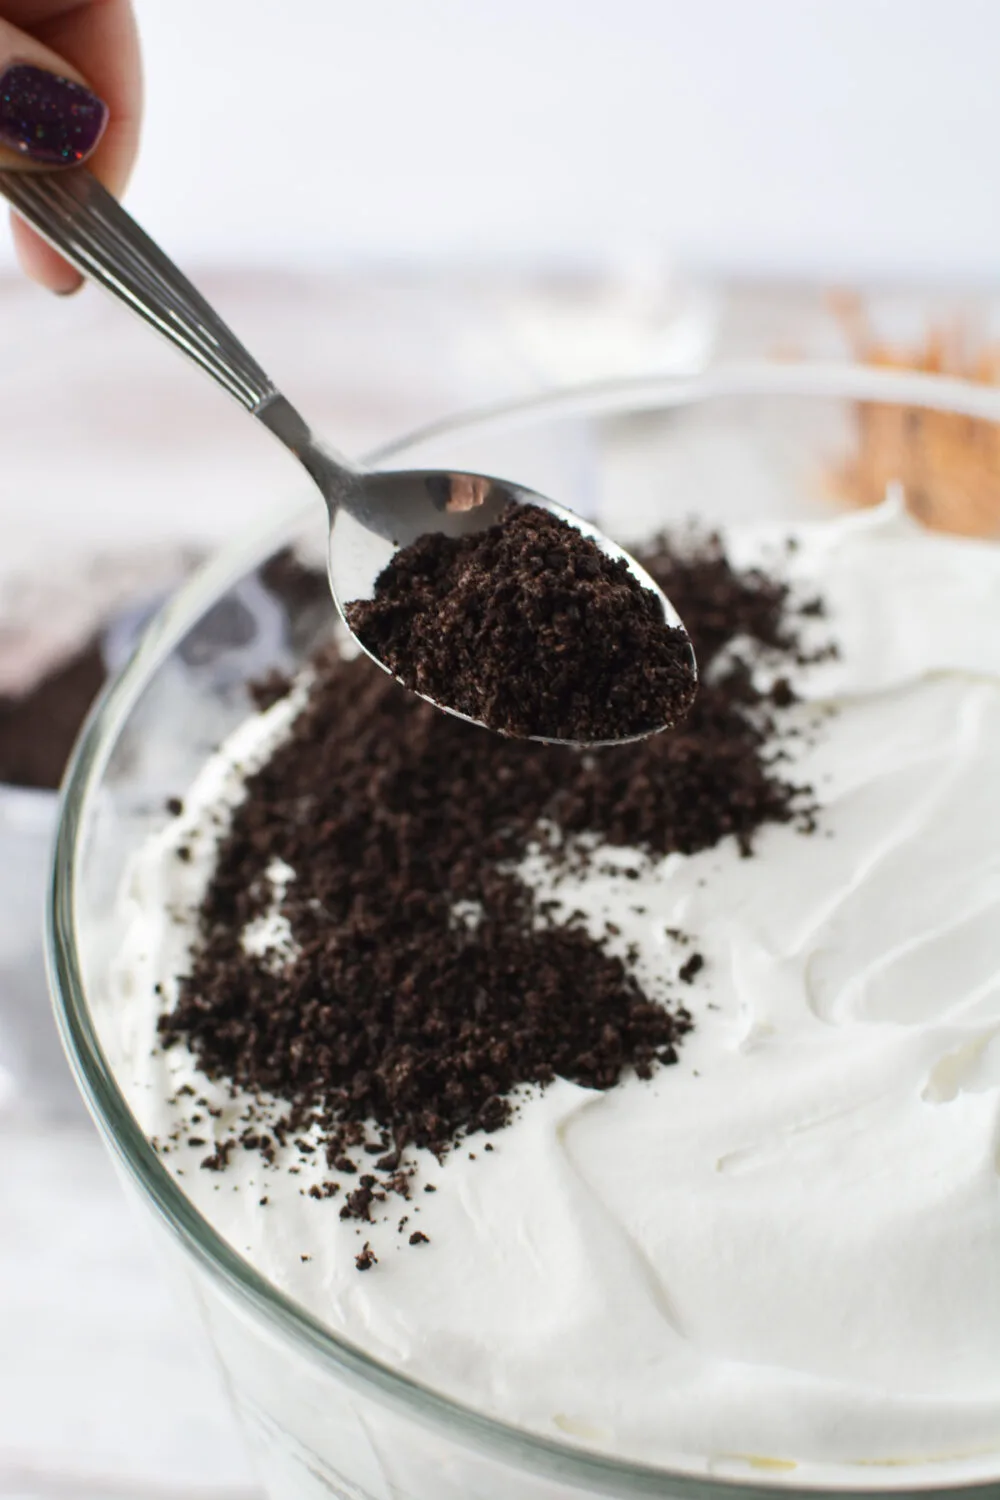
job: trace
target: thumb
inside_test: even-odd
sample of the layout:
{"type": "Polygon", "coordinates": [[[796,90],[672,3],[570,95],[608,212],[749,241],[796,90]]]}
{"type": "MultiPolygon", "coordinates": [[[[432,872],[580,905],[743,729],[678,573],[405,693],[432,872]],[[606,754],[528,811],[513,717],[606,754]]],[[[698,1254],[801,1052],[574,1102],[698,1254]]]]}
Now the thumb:
{"type": "MultiPolygon", "coordinates": [[[[78,71],[50,49],[6,21],[0,20],[0,167],[8,169],[75,165],[87,159],[97,147],[108,120],[108,107],[85,83],[78,71]]],[[[19,253],[29,273],[56,291],[73,291],[80,282],[79,274],[15,217],[15,238],[19,253]]]]}

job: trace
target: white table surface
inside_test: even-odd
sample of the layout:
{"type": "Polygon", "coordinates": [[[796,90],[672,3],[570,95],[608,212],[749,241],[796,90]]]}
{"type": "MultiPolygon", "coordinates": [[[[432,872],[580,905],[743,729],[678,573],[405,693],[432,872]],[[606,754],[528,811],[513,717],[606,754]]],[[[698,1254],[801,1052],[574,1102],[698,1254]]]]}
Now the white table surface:
{"type": "MultiPolygon", "coordinates": [[[[247,1500],[256,1493],[239,1437],[197,1336],[176,1310],[74,1089],[45,1002],[33,918],[19,976],[0,950],[0,1497],[36,1500],[247,1500]]],[[[127,568],[154,575],[184,546],[213,546],[300,483],[281,451],[146,332],[92,293],[61,303],[13,281],[0,284],[0,535],[0,674],[80,620],[127,568]],[[12,618],[36,627],[27,637],[7,629],[12,618]]],[[[751,292],[724,296],[650,276],[586,288],[569,284],[242,274],[205,276],[201,282],[267,365],[341,446],[352,452],[448,410],[575,378],[691,366],[715,353],[759,353],[794,347],[824,354],[845,352],[843,338],[815,292],[751,292]]],[[[915,315],[912,297],[885,303],[901,328],[915,315]]]]}

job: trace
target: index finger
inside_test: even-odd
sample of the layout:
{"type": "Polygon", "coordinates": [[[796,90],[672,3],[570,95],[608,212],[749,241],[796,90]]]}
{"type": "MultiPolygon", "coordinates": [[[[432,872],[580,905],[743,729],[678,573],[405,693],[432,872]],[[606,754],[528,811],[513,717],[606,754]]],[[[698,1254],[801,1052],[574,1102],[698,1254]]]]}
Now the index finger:
{"type": "Polygon", "coordinates": [[[120,195],[126,185],[137,151],[142,102],[141,66],[137,31],[130,0],[3,0],[3,19],[31,34],[74,66],[89,86],[109,107],[109,122],[99,145],[87,165],[115,195],[120,195]]]}
{"type": "MultiPolygon", "coordinates": [[[[137,152],[142,100],[141,65],[137,32],[130,0],[4,0],[4,21],[36,39],[69,64],[108,107],[108,125],[87,166],[118,197],[126,185],[137,152]]],[[[27,273],[53,290],[67,292],[80,286],[81,276],[14,213],[11,226],[19,258],[27,273]]]]}

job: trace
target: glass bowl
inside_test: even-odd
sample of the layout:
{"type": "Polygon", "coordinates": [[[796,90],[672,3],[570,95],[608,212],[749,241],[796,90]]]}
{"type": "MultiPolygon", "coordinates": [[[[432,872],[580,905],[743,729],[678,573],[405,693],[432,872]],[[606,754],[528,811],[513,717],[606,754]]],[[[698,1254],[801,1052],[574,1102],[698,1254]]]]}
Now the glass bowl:
{"type": "MultiPolygon", "coordinates": [[[[247,683],[269,667],[295,668],[328,627],[329,615],[273,594],[263,565],[286,545],[322,560],[326,532],[324,508],[307,493],[208,565],[161,612],[88,721],[66,781],[55,850],[48,933],[50,976],[63,1038],[84,1094],[127,1187],[159,1232],[169,1273],[198,1307],[271,1500],[568,1500],[583,1494],[613,1497],[866,1492],[966,1489],[1000,1472],[1000,1452],[958,1472],[938,1464],[850,1476],[795,1472],[794,1466],[708,1462],[697,1472],[655,1469],[514,1428],[434,1393],[345,1342],[261,1277],[195,1210],[137,1127],[116,1075],[116,1016],[109,1010],[107,976],[119,938],[114,901],[128,861],[150,833],[165,823],[167,797],[184,792],[213,748],[252,710],[247,683]]],[[[858,367],[762,364],[723,368],[692,378],[647,380],[578,389],[445,422],[382,449],[369,462],[388,467],[451,466],[513,477],[597,519],[608,532],[625,542],[692,514],[707,524],[757,517],[796,520],[836,513],[861,461],[907,481],[915,502],[934,514],[935,491],[948,477],[925,478],[943,430],[961,456],[973,451],[989,469],[1000,428],[1000,391],[959,381],[858,367]]]]}

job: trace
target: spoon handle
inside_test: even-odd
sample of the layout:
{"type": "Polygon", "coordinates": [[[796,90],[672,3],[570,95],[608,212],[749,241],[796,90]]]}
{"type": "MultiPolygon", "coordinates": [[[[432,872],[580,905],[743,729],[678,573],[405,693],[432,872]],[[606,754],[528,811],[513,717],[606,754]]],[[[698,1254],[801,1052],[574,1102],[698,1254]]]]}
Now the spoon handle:
{"type": "Polygon", "coordinates": [[[82,273],[104,287],[211,376],[253,415],[277,395],[275,386],[238,339],[167,256],[86,168],[54,171],[0,170],[0,193],[6,196],[19,215],[82,273]]]}

